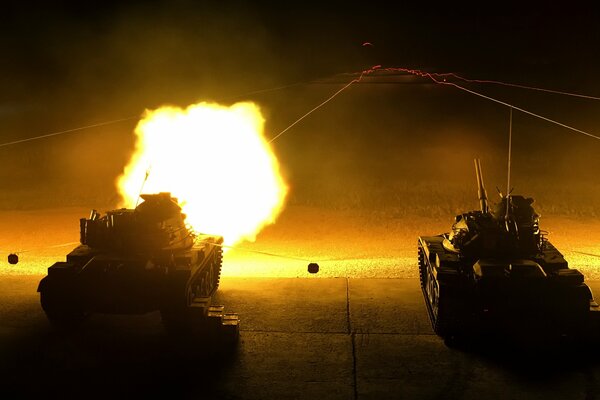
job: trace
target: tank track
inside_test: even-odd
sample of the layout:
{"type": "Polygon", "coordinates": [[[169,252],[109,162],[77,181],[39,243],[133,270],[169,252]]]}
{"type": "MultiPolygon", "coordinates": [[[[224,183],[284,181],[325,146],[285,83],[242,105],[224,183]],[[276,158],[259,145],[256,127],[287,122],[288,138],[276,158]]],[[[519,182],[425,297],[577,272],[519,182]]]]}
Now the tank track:
{"type": "Polygon", "coordinates": [[[425,252],[420,243],[418,243],[418,257],[420,284],[428,313],[434,332],[441,337],[446,338],[457,333],[453,326],[453,322],[449,316],[449,308],[445,297],[439,295],[446,292],[446,288],[437,281],[431,272],[431,267],[425,259],[425,252]]]}
{"type": "Polygon", "coordinates": [[[426,279],[426,271],[425,260],[424,258],[425,256],[423,248],[422,248],[419,243],[418,248],[418,264],[419,270],[420,286],[423,291],[424,287],[424,283],[426,279]]]}
{"type": "Polygon", "coordinates": [[[217,290],[219,286],[220,282],[221,272],[223,260],[223,249],[222,247],[218,247],[215,251],[215,259],[219,266],[217,273],[215,274],[214,281],[215,290],[217,290]]]}
{"type": "Polygon", "coordinates": [[[207,262],[208,265],[197,272],[190,282],[190,300],[200,297],[201,298],[207,298],[211,296],[215,293],[219,286],[222,264],[222,248],[215,245],[215,249],[211,254],[210,258],[207,262]]]}
{"type": "Polygon", "coordinates": [[[54,280],[47,279],[44,286],[43,290],[40,290],[40,298],[41,306],[51,324],[57,328],[69,328],[77,326],[89,316],[89,313],[79,307],[77,303],[72,301],[68,293],[65,289],[65,285],[62,285],[54,280]]]}
{"type": "Polygon", "coordinates": [[[222,248],[215,245],[213,250],[203,262],[204,266],[198,270],[192,278],[187,286],[186,297],[184,302],[161,309],[161,317],[166,330],[173,333],[192,332],[198,330],[202,330],[202,325],[210,314],[211,306],[211,298],[218,288],[220,279],[222,264],[222,248]]]}

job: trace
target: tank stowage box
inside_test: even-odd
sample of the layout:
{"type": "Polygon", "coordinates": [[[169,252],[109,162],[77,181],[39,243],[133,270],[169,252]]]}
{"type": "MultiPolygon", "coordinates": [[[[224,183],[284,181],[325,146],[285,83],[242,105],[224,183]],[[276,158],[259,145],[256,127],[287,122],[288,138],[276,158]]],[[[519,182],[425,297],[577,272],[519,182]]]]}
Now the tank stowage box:
{"type": "Polygon", "coordinates": [[[518,330],[538,329],[542,332],[561,335],[578,335],[595,328],[600,310],[580,272],[569,268],[566,259],[548,240],[539,227],[539,216],[532,207],[533,199],[509,194],[501,196],[501,200],[493,210],[489,210],[479,160],[475,160],[476,173],[479,188],[480,210],[468,212],[457,216],[450,232],[435,236],[424,236],[418,238],[418,262],[421,287],[429,316],[435,333],[445,338],[468,335],[481,331],[514,328],[518,330]]]}
{"type": "Polygon", "coordinates": [[[137,314],[160,310],[164,326],[170,330],[187,330],[203,325],[205,320],[222,320],[224,329],[237,333],[237,316],[233,314],[223,314],[222,306],[211,306],[211,300],[218,287],[222,262],[222,237],[194,233],[185,225],[185,217],[175,198],[168,193],[141,195],[144,201],[134,209],[121,209],[110,211],[104,216],[93,210],[89,218],[80,220],[80,245],[68,254],[65,262],[58,262],[48,268],[48,274],[40,282],[38,288],[42,307],[51,323],[63,326],[76,324],[92,313],[137,314]]]}

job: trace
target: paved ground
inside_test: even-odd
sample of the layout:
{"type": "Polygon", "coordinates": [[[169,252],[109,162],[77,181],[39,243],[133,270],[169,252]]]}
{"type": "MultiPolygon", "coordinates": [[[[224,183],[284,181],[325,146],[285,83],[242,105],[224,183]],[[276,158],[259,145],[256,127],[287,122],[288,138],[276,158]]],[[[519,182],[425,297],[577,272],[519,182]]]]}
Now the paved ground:
{"type": "MultiPolygon", "coordinates": [[[[218,300],[240,314],[242,329],[238,346],[221,351],[198,342],[174,341],[164,334],[157,313],[140,316],[92,316],[77,332],[61,333],[50,328],[40,308],[35,289],[39,276],[4,276],[0,281],[0,393],[3,398],[28,398],[41,395],[85,398],[167,396],[171,398],[285,399],[476,399],[487,398],[536,399],[592,399],[600,396],[600,358],[596,346],[551,345],[529,350],[504,344],[479,344],[459,349],[447,347],[430,329],[417,281],[412,279],[280,278],[228,278],[223,281],[218,300]]],[[[595,293],[600,293],[599,282],[591,284],[595,293]]]]}

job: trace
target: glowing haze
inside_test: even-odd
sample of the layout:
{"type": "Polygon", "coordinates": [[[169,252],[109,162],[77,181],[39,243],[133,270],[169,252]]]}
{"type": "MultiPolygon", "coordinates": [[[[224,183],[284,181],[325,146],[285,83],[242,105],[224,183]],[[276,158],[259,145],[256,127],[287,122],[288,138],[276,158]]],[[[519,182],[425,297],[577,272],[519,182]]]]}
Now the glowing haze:
{"type": "Polygon", "coordinates": [[[242,240],[254,240],[257,233],[266,225],[274,222],[282,208],[288,189],[280,173],[279,164],[269,144],[263,136],[264,119],[257,105],[249,102],[238,103],[229,107],[202,102],[183,109],[176,107],[164,107],[146,112],[135,131],[137,139],[136,148],[122,174],[117,181],[118,189],[123,199],[123,207],[131,208],[135,207],[147,170],[149,174],[142,193],[171,192],[172,196],[177,197],[189,222],[197,232],[223,235],[227,244],[232,245],[242,240]]]}

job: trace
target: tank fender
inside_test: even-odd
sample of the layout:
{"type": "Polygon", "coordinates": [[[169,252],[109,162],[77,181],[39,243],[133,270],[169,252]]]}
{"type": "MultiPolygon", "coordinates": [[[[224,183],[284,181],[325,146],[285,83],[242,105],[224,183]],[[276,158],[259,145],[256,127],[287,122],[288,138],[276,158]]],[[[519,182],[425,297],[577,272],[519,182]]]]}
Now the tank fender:
{"type": "Polygon", "coordinates": [[[586,292],[586,294],[587,294],[590,301],[594,300],[592,291],[590,287],[584,283],[583,283],[580,285],[586,288],[582,290],[586,292]]]}
{"type": "Polygon", "coordinates": [[[44,276],[46,277],[42,278],[38,285],[37,292],[40,292],[45,289],[45,288],[47,284],[48,276],[44,276]]]}

